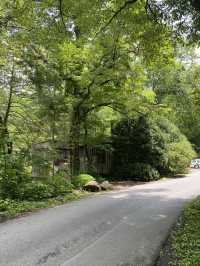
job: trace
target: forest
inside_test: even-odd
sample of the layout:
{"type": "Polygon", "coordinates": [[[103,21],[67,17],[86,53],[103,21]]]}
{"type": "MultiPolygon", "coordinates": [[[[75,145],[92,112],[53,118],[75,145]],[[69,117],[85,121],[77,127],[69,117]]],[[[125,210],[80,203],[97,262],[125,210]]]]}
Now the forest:
{"type": "Polygon", "coordinates": [[[199,47],[200,33],[200,8],[199,1],[143,0],[75,0],[1,0],[0,5],[0,211],[6,209],[10,202],[37,201],[54,198],[71,193],[75,189],[82,189],[86,182],[93,180],[134,180],[147,181],[156,180],[164,176],[186,173],[192,159],[198,157],[200,150],[200,51],[199,47]]]}

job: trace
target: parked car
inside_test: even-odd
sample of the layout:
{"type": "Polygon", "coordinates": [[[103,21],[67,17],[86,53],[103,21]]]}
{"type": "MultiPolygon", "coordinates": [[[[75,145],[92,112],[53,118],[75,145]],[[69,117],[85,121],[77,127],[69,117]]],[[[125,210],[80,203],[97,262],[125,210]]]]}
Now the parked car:
{"type": "Polygon", "coordinates": [[[191,166],[190,164],[191,168],[197,168],[195,169],[200,168],[200,159],[195,159],[191,161],[191,166]]]}

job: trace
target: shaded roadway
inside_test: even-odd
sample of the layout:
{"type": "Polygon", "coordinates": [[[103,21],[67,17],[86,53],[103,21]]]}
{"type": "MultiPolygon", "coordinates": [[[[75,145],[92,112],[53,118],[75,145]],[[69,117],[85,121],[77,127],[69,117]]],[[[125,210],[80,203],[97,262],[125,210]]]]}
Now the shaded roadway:
{"type": "Polygon", "coordinates": [[[147,266],[154,265],[156,259],[159,253],[160,248],[167,236],[171,227],[174,223],[179,215],[185,203],[192,198],[200,194],[200,171],[194,170],[188,176],[181,178],[162,180],[129,188],[119,191],[115,191],[76,201],[60,206],[43,210],[35,213],[0,224],[0,266],[58,266],[147,266]]]}

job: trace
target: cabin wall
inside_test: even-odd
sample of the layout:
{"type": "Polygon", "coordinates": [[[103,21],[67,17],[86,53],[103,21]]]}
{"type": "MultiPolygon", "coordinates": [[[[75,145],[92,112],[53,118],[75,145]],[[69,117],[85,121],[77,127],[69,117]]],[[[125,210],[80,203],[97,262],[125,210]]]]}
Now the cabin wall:
{"type": "MultiPolygon", "coordinates": [[[[80,147],[79,152],[79,158],[80,162],[79,173],[92,173],[98,175],[109,175],[112,165],[112,152],[108,151],[101,150],[94,147],[80,147]]],[[[45,158],[44,162],[47,164],[47,158],[50,158],[49,162],[49,166],[53,166],[53,161],[50,155],[51,152],[46,149],[40,149],[34,152],[39,155],[41,159],[40,163],[35,165],[33,161],[33,176],[45,177],[53,174],[52,168],[54,168],[55,173],[60,170],[65,171],[69,176],[72,171],[72,149],[63,148],[59,148],[56,152],[56,158],[54,161],[54,167],[43,167],[43,158],[45,158]]]]}

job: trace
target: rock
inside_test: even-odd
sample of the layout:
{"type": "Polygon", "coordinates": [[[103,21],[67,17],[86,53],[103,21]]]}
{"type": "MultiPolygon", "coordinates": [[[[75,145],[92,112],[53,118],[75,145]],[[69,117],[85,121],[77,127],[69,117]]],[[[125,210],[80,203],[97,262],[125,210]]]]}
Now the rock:
{"type": "Polygon", "coordinates": [[[85,190],[88,191],[93,192],[97,192],[101,190],[101,188],[97,181],[89,181],[84,187],[85,190]]]}
{"type": "Polygon", "coordinates": [[[111,190],[113,188],[112,184],[111,184],[107,181],[105,181],[100,184],[102,190],[111,190]]]}

